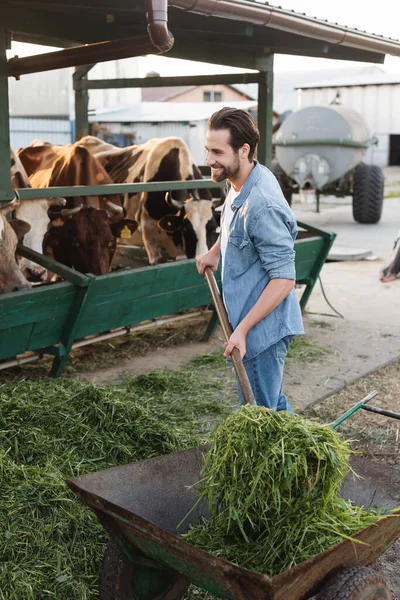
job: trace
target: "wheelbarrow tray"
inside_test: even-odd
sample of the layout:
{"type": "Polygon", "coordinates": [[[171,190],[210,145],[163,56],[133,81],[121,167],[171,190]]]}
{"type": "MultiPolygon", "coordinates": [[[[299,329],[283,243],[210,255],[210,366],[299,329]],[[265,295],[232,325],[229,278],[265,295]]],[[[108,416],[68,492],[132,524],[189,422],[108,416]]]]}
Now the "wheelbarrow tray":
{"type": "MultiPolygon", "coordinates": [[[[92,473],[66,481],[72,490],[95,512],[100,522],[114,539],[121,543],[127,555],[134,559],[137,550],[150,564],[167,566],[187,578],[192,583],[228,600],[299,600],[312,597],[328,577],[341,567],[364,566],[373,563],[400,535],[400,510],[382,519],[376,524],[363,529],[352,537],[365,543],[362,545],[346,539],[309,560],[271,578],[242,568],[199,549],[179,537],[192,524],[198,523],[201,516],[209,516],[205,503],[197,505],[185,521],[180,523],[196,503],[195,485],[199,480],[207,447],[203,446],[92,473]]],[[[358,457],[352,460],[353,469],[362,477],[347,476],[342,489],[342,496],[368,508],[373,505],[389,510],[400,506],[400,474],[390,469],[389,475],[377,464],[358,457]]]]}

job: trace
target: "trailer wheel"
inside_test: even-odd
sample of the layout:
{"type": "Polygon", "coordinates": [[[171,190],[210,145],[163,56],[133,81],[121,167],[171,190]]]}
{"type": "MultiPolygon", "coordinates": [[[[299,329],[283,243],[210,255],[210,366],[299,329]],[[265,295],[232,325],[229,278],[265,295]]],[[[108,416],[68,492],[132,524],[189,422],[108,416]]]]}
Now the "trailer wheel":
{"type": "Polygon", "coordinates": [[[379,222],[382,212],[384,191],[383,186],[384,182],[382,169],[374,165],[368,165],[364,163],[360,163],[356,168],[354,176],[353,197],[353,216],[356,222],[367,224],[374,224],[379,222]]]}
{"type": "Polygon", "coordinates": [[[392,596],[389,588],[385,580],[382,576],[370,569],[363,567],[342,568],[335,576],[330,579],[316,597],[316,600],[391,600],[392,596]]]}
{"type": "Polygon", "coordinates": [[[130,561],[116,542],[110,540],[106,548],[99,580],[99,600],[181,600],[189,587],[189,581],[178,573],[146,558],[130,561]]]}

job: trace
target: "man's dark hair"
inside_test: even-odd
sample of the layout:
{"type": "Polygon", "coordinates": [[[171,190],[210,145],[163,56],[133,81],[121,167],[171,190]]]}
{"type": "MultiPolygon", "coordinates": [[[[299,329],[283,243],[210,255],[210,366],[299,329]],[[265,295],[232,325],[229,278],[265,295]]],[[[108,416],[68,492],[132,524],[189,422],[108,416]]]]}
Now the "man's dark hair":
{"type": "Polygon", "coordinates": [[[249,159],[250,163],[252,161],[260,138],[260,134],[252,116],[246,110],[225,107],[215,113],[208,119],[208,128],[211,130],[219,130],[226,129],[230,131],[230,144],[236,153],[246,143],[250,146],[249,159]]]}

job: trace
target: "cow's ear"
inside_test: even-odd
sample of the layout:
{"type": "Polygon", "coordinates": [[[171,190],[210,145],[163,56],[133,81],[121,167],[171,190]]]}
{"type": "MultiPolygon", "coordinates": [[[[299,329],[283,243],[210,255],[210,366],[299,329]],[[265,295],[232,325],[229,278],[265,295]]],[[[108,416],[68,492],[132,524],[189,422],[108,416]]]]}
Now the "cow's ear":
{"type": "Polygon", "coordinates": [[[31,225],[25,221],[18,219],[12,219],[9,223],[14,230],[17,236],[18,240],[22,240],[25,235],[25,234],[29,232],[31,228],[31,225]]]}
{"type": "Polygon", "coordinates": [[[178,229],[181,223],[181,218],[178,212],[178,215],[167,215],[163,217],[157,222],[157,226],[162,230],[168,233],[172,233],[178,229]]]}
{"type": "Polygon", "coordinates": [[[111,229],[114,236],[120,238],[130,238],[133,233],[135,232],[138,227],[138,221],[131,219],[124,219],[111,224],[111,229]]]}

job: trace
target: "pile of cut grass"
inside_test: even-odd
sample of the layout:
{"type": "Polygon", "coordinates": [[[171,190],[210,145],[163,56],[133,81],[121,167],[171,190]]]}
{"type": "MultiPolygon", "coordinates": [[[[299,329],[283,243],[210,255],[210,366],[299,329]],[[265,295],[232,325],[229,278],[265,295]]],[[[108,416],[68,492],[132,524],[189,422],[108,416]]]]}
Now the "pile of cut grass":
{"type": "Polygon", "coordinates": [[[185,537],[190,542],[213,554],[252,570],[272,576],[312,557],[378,520],[380,515],[355,506],[339,497],[340,485],[350,469],[348,444],[332,429],[315,421],[301,419],[286,412],[276,412],[259,407],[247,406],[231,415],[214,429],[211,436],[211,448],[207,455],[199,488],[199,499],[206,499],[211,513],[211,518],[190,529],[185,537]]]}
{"type": "Polygon", "coordinates": [[[190,447],[207,441],[209,415],[215,419],[229,411],[226,405],[219,397],[220,389],[218,383],[205,383],[203,373],[189,368],[181,372],[153,371],[147,375],[131,378],[118,386],[101,387],[72,380],[9,383],[0,385],[0,600],[93,600],[98,597],[97,581],[107,536],[90,510],[81,504],[63,482],[66,478],[190,447]]]}

